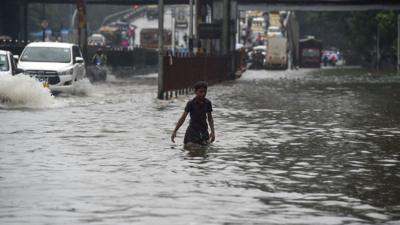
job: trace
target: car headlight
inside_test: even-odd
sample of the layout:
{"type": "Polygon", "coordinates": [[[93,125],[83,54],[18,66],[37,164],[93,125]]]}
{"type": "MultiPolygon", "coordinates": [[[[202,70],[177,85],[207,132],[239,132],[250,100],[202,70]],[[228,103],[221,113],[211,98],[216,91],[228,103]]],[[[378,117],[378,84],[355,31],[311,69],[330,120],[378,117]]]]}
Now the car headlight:
{"type": "Polygon", "coordinates": [[[72,75],[73,73],[73,68],[70,69],[61,71],[58,72],[59,75],[72,75]]]}

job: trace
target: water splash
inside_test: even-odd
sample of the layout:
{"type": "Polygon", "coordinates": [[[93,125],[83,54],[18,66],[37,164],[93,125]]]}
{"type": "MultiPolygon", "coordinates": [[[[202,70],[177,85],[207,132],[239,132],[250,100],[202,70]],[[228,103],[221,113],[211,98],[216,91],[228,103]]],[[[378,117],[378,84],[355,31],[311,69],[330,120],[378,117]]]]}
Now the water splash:
{"type": "Polygon", "coordinates": [[[14,76],[6,75],[0,76],[0,108],[21,108],[19,107],[28,108],[46,108],[52,106],[54,103],[54,98],[51,94],[50,90],[43,87],[42,83],[39,82],[35,79],[25,75],[19,74],[14,76]]]}
{"type": "Polygon", "coordinates": [[[89,80],[90,79],[85,78],[85,79],[80,80],[74,83],[73,90],[73,94],[79,96],[92,96],[94,92],[94,90],[93,86],[89,80]]]}

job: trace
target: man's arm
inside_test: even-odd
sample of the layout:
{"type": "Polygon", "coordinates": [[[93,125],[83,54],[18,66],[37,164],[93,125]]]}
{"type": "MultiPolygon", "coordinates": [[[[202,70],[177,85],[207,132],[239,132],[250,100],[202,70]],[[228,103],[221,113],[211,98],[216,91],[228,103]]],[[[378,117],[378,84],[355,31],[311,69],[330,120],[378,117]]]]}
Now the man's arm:
{"type": "Polygon", "coordinates": [[[211,130],[210,137],[210,142],[213,142],[215,139],[214,124],[212,114],[212,112],[208,112],[207,115],[209,125],[211,130]]]}
{"type": "Polygon", "coordinates": [[[189,113],[185,111],[182,115],[178,121],[174,130],[171,136],[171,140],[174,144],[175,143],[174,138],[176,137],[176,133],[182,125],[184,122],[188,114],[189,113]]]}

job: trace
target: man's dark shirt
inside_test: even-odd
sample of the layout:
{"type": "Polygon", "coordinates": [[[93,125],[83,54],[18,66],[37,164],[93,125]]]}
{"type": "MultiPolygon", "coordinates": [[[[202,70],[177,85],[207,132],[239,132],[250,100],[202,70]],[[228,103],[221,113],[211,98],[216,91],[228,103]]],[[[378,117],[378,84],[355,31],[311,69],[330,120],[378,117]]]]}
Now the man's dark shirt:
{"type": "Polygon", "coordinates": [[[196,99],[198,98],[194,98],[188,102],[185,108],[185,112],[191,113],[190,114],[190,122],[189,127],[190,127],[198,131],[203,132],[207,131],[208,127],[206,120],[207,118],[207,113],[212,112],[212,106],[211,101],[205,98],[204,99],[202,103],[201,103],[196,99]]]}

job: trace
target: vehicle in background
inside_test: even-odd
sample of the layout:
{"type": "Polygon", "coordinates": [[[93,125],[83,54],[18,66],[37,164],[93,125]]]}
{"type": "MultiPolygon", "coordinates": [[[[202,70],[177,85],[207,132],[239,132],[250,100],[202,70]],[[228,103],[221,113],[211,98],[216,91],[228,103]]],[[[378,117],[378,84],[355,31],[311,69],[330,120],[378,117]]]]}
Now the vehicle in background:
{"type": "Polygon", "coordinates": [[[18,62],[18,68],[23,69],[25,74],[35,78],[44,83],[44,86],[48,86],[53,93],[66,92],[73,92],[74,83],[82,79],[86,76],[85,63],[80,50],[78,46],[70,43],[50,42],[35,42],[27,45],[24,49],[18,62]]]}
{"type": "Polygon", "coordinates": [[[307,68],[320,68],[321,64],[322,46],[322,42],[319,40],[312,36],[308,36],[307,38],[302,39],[299,41],[300,61],[300,67],[307,68]]]}
{"type": "Polygon", "coordinates": [[[281,25],[281,21],[279,11],[273,11],[269,13],[269,18],[270,26],[276,26],[280,27],[281,25]]]}
{"type": "Polygon", "coordinates": [[[287,69],[288,65],[288,47],[287,38],[283,37],[271,37],[268,39],[267,46],[267,51],[265,65],[267,69],[278,68],[283,69],[287,69]]]}
{"type": "Polygon", "coordinates": [[[255,46],[249,54],[249,60],[251,64],[250,68],[253,69],[255,69],[264,68],[266,61],[265,62],[267,51],[267,46],[265,45],[258,45],[260,46],[255,46]]]}
{"type": "MultiPolygon", "coordinates": [[[[158,28],[145,28],[140,31],[140,43],[141,47],[145,48],[156,49],[158,48],[158,28]]],[[[172,32],[169,30],[164,29],[164,38],[163,36],[164,42],[164,47],[166,48],[170,48],[172,43],[172,32]]]]}
{"type": "Polygon", "coordinates": [[[323,50],[322,53],[321,60],[324,66],[342,66],[346,64],[346,62],[343,57],[340,51],[338,50],[332,49],[334,50],[323,50]]]}
{"type": "Polygon", "coordinates": [[[14,57],[12,53],[8,51],[0,50],[0,76],[5,75],[17,75],[15,74],[23,73],[23,70],[18,68],[17,68],[14,57]]]}
{"type": "Polygon", "coordinates": [[[98,32],[105,37],[106,43],[104,45],[113,47],[118,46],[119,48],[119,44],[121,39],[120,31],[118,27],[112,26],[103,26],[99,28],[98,32]]]}
{"type": "Polygon", "coordinates": [[[104,35],[100,34],[92,34],[92,35],[88,37],[88,45],[97,46],[105,46],[106,44],[106,37],[105,39],[104,35]]]}
{"type": "Polygon", "coordinates": [[[273,37],[278,36],[276,37],[281,37],[283,36],[281,28],[277,26],[269,26],[267,32],[267,37],[270,38],[268,37],[273,37]]]}
{"type": "Polygon", "coordinates": [[[260,16],[261,17],[253,17],[251,23],[251,29],[250,27],[251,32],[252,42],[256,44],[254,45],[260,45],[264,43],[265,39],[266,27],[266,23],[264,17],[260,16]]]}

